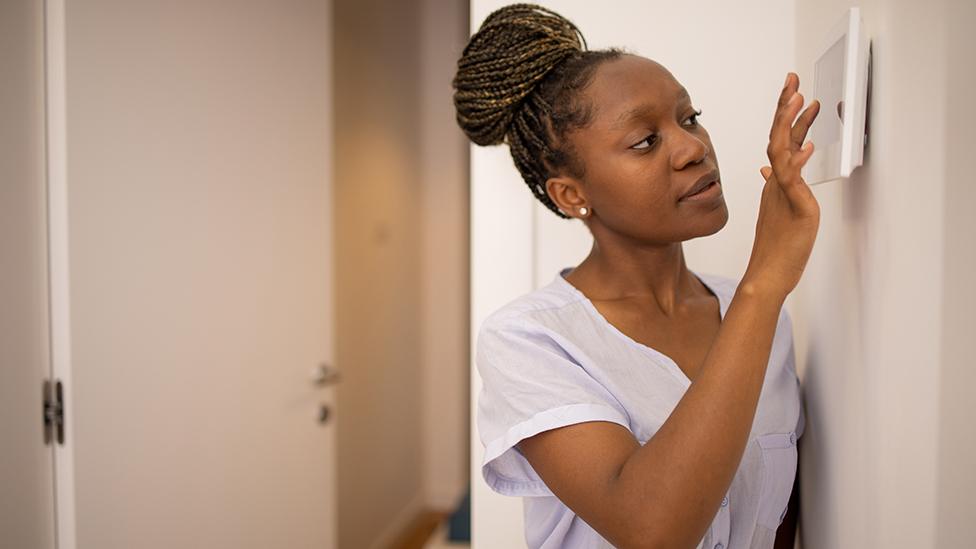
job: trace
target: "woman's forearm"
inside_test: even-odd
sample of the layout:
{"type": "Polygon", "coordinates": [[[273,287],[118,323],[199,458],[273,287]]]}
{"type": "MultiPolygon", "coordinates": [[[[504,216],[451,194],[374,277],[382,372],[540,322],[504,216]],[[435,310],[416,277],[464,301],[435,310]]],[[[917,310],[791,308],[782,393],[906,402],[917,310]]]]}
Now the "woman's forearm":
{"type": "Polygon", "coordinates": [[[694,547],[707,530],[739,466],[753,422],[779,316],[785,297],[773,292],[763,292],[743,281],[731,302],[715,339],[696,378],[657,433],[625,462],[613,484],[619,501],[628,501],[627,509],[641,510],[638,520],[644,522],[636,539],[653,540],[648,546],[694,547]]]}

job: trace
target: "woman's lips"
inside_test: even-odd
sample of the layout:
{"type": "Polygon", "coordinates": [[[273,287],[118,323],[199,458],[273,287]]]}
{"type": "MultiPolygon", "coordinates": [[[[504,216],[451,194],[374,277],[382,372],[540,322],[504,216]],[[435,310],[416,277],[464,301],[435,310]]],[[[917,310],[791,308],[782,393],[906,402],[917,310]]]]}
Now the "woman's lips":
{"type": "Polygon", "coordinates": [[[683,198],[679,201],[698,201],[715,199],[722,196],[721,184],[717,181],[714,181],[702,190],[695,194],[690,195],[683,198]]]}
{"type": "Polygon", "coordinates": [[[687,187],[685,193],[682,195],[682,199],[690,195],[697,190],[704,190],[708,184],[715,181],[719,181],[719,174],[717,168],[713,168],[699,177],[695,182],[687,187]]]}

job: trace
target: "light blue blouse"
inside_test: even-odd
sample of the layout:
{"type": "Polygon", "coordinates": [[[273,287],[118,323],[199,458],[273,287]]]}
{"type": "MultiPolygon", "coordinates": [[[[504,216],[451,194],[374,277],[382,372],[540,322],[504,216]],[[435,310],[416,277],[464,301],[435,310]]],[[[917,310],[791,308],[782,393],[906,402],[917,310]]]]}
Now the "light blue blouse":
{"type": "MultiPolygon", "coordinates": [[[[562,277],[573,268],[562,268],[551,283],[512,301],[488,316],[480,327],[476,342],[476,365],[483,382],[477,405],[477,428],[485,450],[481,470],[486,483],[499,494],[523,497],[526,542],[529,548],[599,549],[614,547],[554,495],[515,446],[521,440],[554,428],[594,420],[610,421],[628,428],[642,445],[651,438],[667,418],[692,382],[670,357],[628,337],[608,322],[582,293],[562,277]]],[[[804,428],[804,414],[795,367],[791,320],[785,308],[780,312],[764,383],[749,440],[736,475],[699,548],[772,548],[776,529],[784,517],[797,467],[796,441],[804,428]]],[[[734,279],[691,271],[718,297],[723,320],[738,283],[734,279]]]]}

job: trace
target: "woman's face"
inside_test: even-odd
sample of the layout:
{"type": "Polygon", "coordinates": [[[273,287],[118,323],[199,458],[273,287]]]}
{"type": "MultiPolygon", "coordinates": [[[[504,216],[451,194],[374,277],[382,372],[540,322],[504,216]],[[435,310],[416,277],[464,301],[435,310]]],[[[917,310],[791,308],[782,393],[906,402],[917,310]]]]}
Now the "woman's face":
{"type": "Polygon", "coordinates": [[[664,67],[649,59],[632,55],[624,56],[602,63],[596,70],[583,98],[592,105],[593,115],[589,126],[572,132],[567,136],[584,168],[581,178],[563,177],[554,179],[567,185],[549,184],[550,195],[565,211],[576,212],[581,204],[593,210],[587,221],[596,236],[598,226],[643,243],[665,244],[713,234],[727,224],[728,212],[720,184],[709,192],[717,196],[700,200],[681,199],[699,179],[709,174],[718,177],[718,163],[708,133],[696,120],[695,107],[687,92],[664,67]]]}

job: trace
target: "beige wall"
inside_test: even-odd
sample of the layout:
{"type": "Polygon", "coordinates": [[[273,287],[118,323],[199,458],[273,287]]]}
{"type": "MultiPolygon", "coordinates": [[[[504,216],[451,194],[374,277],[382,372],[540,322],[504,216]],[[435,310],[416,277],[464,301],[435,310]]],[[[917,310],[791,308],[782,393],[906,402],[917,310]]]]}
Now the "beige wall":
{"type": "Polygon", "coordinates": [[[965,382],[973,380],[963,343],[970,336],[964,323],[973,306],[973,216],[965,214],[973,197],[971,172],[961,165],[972,144],[973,111],[971,105],[973,41],[957,22],[948,42],[945,33],[948,23],[961,15],[961,2],[802,0],[796,4],[797,65],[802,80],[811,81],[813,63],[824,35],[850,5],[861,5],[866,30],[873,40],[874,62],[870,139],[863,166],[849,179],[813,187],[822,209],[821,231],[806,273],[794,295],[798,366],[807,398],[808,429],[801,446],[804,548],[905,547],[959,547],[974,517],[966,498],[973,486],[971,408],[966,409],[965,382]]]}
{"type": "Polygon", "coordinates": [[[49,377],[48,303],[47,294],[44,75],[44,34],[43,5],[33,0],[0,2],[0,118],[0,294],[0,464],[0,544],[13,547],[54,548],[54,494],[51,447],[43,445],[40,410],[42,380],[49,377]]]}
{"type": "Polygon", "coordinates": [[[425,506],[449,510],[466,487],[466,398],[467,234],[465,145],[453,119],[450,81],[464,32],[465,10],[461,3],[436,0],[397,2],[370,0],[335,2],[336,215],[338,364],[345,377],[339,387],[340,547],[376,547],[384,544],[425,506]]]}
{"type": "Polygon", "coordinates": [[[976,2],[950,2],[947,12],[948,24],[946,62],[948,83],[945,92],[946,143],[943,155],[946,166],[944,222],[944,268],[942,284],[942,352],[939,420],[938,473],[938,502],[936,510],[936,547],[947,549],[971,545],[976,521],[972,496],[976,491],[976,475],[972,468],[976,461],[976,429],[972,428],[974,404],[972,388],[976,387],[976,371],[973,358],[974,312],[976,308],[976,244],[976,218],[972,211],[976,201],[976,178],[973,174],[971,156],[976,147],[976,106],[972,99],[976,84],[976,37],[971,31],[976,18],[976,2]]]}
{"type": "Polygon", "coordinates": [[[328,2],[301,0],[143,2],[88,0],[66,3],[68,228],[70,239],[70,306],[73,434],[78,548],[231,547],[326,545],[336,529],[330,491],[332,428],[313,419],[317,404],[330,396],[308,383],[311,367],[332,354],[329,212],[330,172],[330,11],[328,2]]]}

